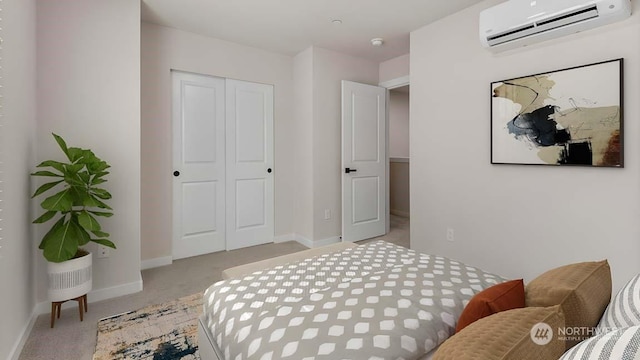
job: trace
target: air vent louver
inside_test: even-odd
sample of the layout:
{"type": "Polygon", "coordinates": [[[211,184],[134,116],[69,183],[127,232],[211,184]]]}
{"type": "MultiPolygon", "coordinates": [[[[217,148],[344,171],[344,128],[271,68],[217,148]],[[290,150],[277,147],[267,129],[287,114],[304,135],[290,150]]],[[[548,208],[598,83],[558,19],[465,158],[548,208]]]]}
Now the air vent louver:
{"type": "Polygon", "coordinates": [[[487,38],[490,45],[496,45],[519,39],[533,34],[551,30],[577,23],[587,21],[598,17],[598,11],[597,6],[593,5],[584,8],[575,10],[571,12],[554,16],[550,18],[544,18],[533,22],[529,25],[522,26],[516,29],[509,30],[501,33],[490,36],[487,38]]]}
{"type": "Polygon", "coordinates": [[[629,18],[632,10],[632,1],[628,0],[507,0],[480,12],[479,21],[479,37],[482,45],[494,52],[499,52],[587,30],[629,18]]]}

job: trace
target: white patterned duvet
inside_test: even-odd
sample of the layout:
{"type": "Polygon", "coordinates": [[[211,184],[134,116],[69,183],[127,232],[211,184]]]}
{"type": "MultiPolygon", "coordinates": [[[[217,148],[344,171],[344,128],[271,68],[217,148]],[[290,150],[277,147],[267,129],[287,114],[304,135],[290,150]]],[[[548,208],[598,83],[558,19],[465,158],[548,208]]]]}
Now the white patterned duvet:
{"type": "Polygon", "coordinates": [[[426,255],[382,241],[378,241],[341,251],[256,272],[243,278],[220,281],[206,290],[204,297],[204,314],[205,322],[226,360],[255,359],[259,360],[282,359],[310,360],[317,359],[396,359],[411,360],[419,358],[433,349],[454,333],[456,322],[466,304],[475,293],[505,280],[500,277],[443,257],[426,255]]]}

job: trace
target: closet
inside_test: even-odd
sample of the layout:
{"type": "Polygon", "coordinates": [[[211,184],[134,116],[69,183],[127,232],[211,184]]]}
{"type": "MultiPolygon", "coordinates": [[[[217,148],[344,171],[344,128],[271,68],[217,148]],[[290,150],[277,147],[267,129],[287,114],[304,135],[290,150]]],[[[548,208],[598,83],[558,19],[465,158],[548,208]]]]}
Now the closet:
{"type": "Polygon", "coordinates": [[[229,250],[266,243],[273,242],[274,231],[273,86],[269,85],[177,71],[172,71],[173,171],[173,258],[177,259],[224,250],[229,250]]]}

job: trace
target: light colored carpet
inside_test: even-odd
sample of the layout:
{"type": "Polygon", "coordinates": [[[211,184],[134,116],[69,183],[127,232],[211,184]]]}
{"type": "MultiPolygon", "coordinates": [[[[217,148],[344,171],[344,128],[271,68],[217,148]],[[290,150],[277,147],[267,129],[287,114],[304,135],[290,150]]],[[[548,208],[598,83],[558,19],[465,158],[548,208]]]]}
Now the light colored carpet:
{"type": "MultiPolygon", "coordinates": [[[[56,320],[54,329],[49,329],[49,313],[39,316],[19,358],[21,360],[57,360],[61,359],[78,360],[91,360],[96,346],[97,323],[100,319],[138,309],[149,305],[162,303],[199,292],[203,292],[208,286],[221,279],[221,271],[231,267],[304,250],[304,246],[292,241],[284,243],[263,245],[226,252],[220,252],[176,261],[171,265],[142,271],[144,290],[138,293],[99,302],[92,303],[89,296],[89,311],[85,315],[83,323],[78,320],[77,308],[64,309],[60,319],[56,320]]],[[[401,217],[391,216],[391,233],[378,238],[409,248],[409,220],[401,217]]],[[[371,241],[376,239],[370,239],[359,243],[371,241]]]]}

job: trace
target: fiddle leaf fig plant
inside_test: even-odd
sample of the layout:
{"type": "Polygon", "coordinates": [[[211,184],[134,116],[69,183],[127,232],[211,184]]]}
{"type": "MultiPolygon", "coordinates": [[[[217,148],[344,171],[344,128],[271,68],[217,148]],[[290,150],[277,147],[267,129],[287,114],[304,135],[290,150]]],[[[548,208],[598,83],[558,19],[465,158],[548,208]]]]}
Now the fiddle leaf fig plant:
{"type": "Polygon", "coordinates": [[[104,178],[109,172],[110,165],[96,156],[91,150],[72,147],[68,147],[62,137],[52,134],[58,145],[67,158],[68,162],[48,160],[41,163],[36,167],[44,169],[30,174],[34,176],[53,178],[53,181],[41,185],[33,194],[32,198],[42,195],[47,197],[39,204],[46,211],[32,223],[45,223],[55,218],[53,225],[43,238],[39,246],[45,258],[51,262],[62,262],[73,258],[83,252],[80,247],[87,244],[91,241],[115,249],[115,244],[108,239],[110,235],[102,230],[98,217],[109,217],[113,215],[111,207],[105,202],[113,197],[108,191],[97,186],[106,182],[104,178]]]}

